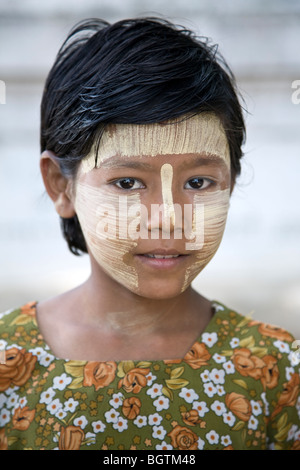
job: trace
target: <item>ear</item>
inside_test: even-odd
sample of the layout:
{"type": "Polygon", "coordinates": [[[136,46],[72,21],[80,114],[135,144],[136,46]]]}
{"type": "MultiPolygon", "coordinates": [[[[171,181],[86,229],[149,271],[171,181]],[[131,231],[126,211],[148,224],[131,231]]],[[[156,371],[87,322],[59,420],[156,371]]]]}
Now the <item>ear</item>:
{"type": "Polygon", "coordinates": [[[47,150],[42,153],[40,161],[40,169],[45,187],[48,194],[54,203],[57,213],[64,218],[72,218],[75,214],[74,206],[72,200],[71,181],[63,176],[58,163],[55,158],[55,155],[50,151],[47,150]]]}

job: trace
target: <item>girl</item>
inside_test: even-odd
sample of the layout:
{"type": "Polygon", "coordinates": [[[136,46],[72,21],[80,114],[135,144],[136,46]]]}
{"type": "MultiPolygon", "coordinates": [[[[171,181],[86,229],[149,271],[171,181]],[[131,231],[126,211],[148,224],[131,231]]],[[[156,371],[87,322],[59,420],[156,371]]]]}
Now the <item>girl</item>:
{"type": "Polygon", "coordinates": [[[113,450],[290,449],[300,449],[299,408],[299,359],[292,349],[293,337],[284,330],[243,317],[220,303],[205,298],[191,288],[192,282],[214,256],[222,239],[231,192],[239,172],[245,131],[243,117],[232,74],[215,48],[185,29],[153,17],[109,24],[95,19],[78,24],[65,41],[47,78],[41,108],[41,171],[45,186],[61,219],[63,234],[73,254],[89,253],[92,274],[84,284],[55,298],[29,304],[2,315],[0,337],[5,356],[0,372],[0,449],[86,449],[113,450]]]}

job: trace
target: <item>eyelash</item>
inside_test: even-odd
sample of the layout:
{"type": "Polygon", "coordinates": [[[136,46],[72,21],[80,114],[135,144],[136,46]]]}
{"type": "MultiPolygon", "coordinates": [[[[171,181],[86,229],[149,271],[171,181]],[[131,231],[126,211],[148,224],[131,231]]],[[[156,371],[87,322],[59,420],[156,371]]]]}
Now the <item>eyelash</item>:
{"type": "MultiPolygon", "coordinates": [[[[145,187],[141,181],[135,178],[127,177],[125,178],[121,178],[110,183],[111,184],[116,186],[120,189],[126,191],[130,191],[138,189],[144,189],[145,187]],[[134,187],[126,188],[120,186],[121,182],[123,182],[126,181],[129,183],[129,181],[133,182],[133,187],[137,182],[139,183],[139,187],[135,188],[134,187]]],[[[202,177],[194,177],[189,179],[185,185],[185,189],[195,190],[199,190],[200,191],[216,183],[214,181],[208,178],[202,177]],[[202,181],[202,183],[200,187],[196,188],[186,188],[186,185],[192,181],[196,181],[197,180],[202,181]],[[204,183],[207,183],[205,187],[202,186],[206,184],[204,183]]]]}

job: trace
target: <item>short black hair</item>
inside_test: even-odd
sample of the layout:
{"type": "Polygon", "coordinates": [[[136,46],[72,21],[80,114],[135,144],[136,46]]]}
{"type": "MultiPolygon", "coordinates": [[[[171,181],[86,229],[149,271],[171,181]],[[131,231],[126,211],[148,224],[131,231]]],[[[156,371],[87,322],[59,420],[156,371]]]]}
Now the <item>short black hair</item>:
{"type": "MultiPolygon", "coordinates": [[[[224,126],[230,150],[232,174],[234,178],[241,172],[240,162],[245,135],[243,112],[233,73],[215,45],[211,45],[208,38],[198,37],[190,30],[164,19],[148,17],[122,20],[112,24],[100,19],[87,19],[75,25],[60,49],[46,80],[41,106],[41,151],[51,150],[56,156],[63,174],[69,178],[74,177],[81,160],[88,155],[93,144],[101,145],[101,136],[107,124],[150,124],[204,112],[213,112],[218,116],[224,126]]],[[[75,254],[88,251],[78,219],[76,215],[70,219],[61,219],[63,234],[71,251],[75,254]]]]}

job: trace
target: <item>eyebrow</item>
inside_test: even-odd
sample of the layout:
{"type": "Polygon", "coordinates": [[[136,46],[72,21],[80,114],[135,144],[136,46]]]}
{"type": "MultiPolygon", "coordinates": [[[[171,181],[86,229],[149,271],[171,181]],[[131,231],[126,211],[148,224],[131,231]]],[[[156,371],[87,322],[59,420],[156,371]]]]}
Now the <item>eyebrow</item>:
{"type": "MultiPolygon", "coordinates": [[[[146,162],[138,161],[131,161],[130,159],[136,157],[127,157],[113,156],[102,162],[98,166],[105,169],[117,168],[128,168],[146,170],[150,170],[153,168],[151,164],[146,162]]],[[[187,168],[191,168],[199,166],[210,165],[228,167],[224,159],[217,155],[206,155],[200,154],[195,156],[195,154],[191,154],[191,159],[187,162],[188,161],[182,162],[181,166],[187,168]]]]}

